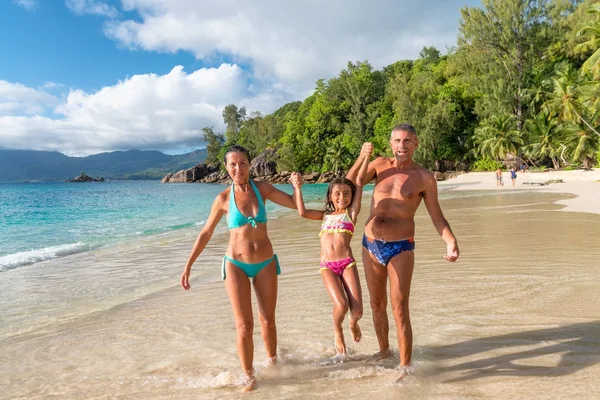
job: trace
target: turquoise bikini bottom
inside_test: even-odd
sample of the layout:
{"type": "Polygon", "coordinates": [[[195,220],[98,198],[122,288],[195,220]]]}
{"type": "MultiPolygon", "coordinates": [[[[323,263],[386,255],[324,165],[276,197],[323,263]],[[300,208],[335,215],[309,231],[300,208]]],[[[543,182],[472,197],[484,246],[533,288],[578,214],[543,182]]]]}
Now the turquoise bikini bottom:
{"type": "Polygon", "coordinates": [[[280,266],[276,253],[271,258],[259,263],[247,263],[233,259],[225,255],[223,259],[222,266],[222,279],[225,280],[226,276],[226,261],[230,262],[239,268],[250,278],[255,277],[262,269],[268,265],[274,260],[276,261],[276,272],[278,276],[281,272],[280,266]]]}

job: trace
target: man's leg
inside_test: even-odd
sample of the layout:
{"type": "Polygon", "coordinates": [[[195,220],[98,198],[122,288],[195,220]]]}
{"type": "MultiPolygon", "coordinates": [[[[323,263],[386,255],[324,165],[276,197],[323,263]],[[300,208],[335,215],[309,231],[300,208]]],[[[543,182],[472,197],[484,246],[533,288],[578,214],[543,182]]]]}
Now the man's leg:
{"type": "Polygon", "coordinates": [[[411,362],[413,338],[409,312],[409,299],[411,282],[414,266],[414,251],[405,251],[395,257],[388,263],[388,271],[390,279],[390,298],[392,305],[392,309],[397,329],[397,333],[400,356],[400,366],[408,366],[411,362]]]}
{"type": "Polygon", "coordinates": [[[370,296],[370,302],[372,310],[374,328],[376,333],[380,349],[378,359],[386,358],[390,356],[389,343],[389,326],[387,314],[387,283],[388,273],[384,265],[379,264],[369,251],[363,245],[362,250],[363,262],[367,284],[370,296]]]}

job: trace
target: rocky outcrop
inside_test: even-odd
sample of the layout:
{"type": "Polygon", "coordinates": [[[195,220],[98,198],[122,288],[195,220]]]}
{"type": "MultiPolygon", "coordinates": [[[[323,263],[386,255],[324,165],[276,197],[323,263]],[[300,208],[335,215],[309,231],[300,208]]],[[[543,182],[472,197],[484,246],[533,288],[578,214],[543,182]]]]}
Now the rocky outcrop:
{"type": "Polygon", "coordinates": [[[250,174],[254,176],[270,176],[276,174],[276,161],[277,157],[275,149],[268,148],[259,155],[252,160],[250,167],[250,174]]]}
{"type": "Polygon", "coordinates": [[[193,167],[189,169],[183,170],[173,173],[167,175],[160,181],[163,183],[176,183],[197,182],[218,170],[217,165],[200,163],[193,167]]]}
{"type": "Polygon", "coordinates": [[[65,180],[65,182],[103,182],[105,181],[103,177],[97,178],[93,178],[89,176],[82,172],[80,175],[70,180],[65,180]]]}

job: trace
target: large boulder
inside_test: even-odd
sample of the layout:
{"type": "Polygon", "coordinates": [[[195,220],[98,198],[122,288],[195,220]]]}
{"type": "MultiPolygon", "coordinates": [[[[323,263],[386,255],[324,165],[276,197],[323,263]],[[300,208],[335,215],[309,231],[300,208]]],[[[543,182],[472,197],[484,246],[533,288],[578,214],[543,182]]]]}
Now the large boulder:
{"type": "Polygon", "coordinates": [[[173,174],[169,174],[164,177],[160,182],[167,183],[176,183],[195,182],[199,181],[217,170],[217,167],[213,165],[209,165],[201,163],[189,169],[179,171],[173,174]]]}
{"type": "Polygon", "coordinates": [[[250,174],[254,176],[271,176],[276,174],[276,152],[273,148],[268,148],[265,150],[251,161],[250,170],[250,174]]]}

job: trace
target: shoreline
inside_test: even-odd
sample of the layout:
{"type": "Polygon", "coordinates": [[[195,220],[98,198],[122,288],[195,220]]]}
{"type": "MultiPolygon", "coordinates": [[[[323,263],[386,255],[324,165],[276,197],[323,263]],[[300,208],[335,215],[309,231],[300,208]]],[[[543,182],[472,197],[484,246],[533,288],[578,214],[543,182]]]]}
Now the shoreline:
{"type": "Polygon", "coordinates": [[[582,170],[541,172],[518,172],[515,187],[511,187],[511,182],[509,173],[503,171],[504,187],[496,188],[495,172],[470,172],[448,180],[438,182],[439,187],[450,186],[447,190],[472,190],[495,191],[502,193],[509,193],[515,191],[522,191],[556,193],[565,193],[577,196],[571,199],[561,200],[554,203],[564,206],[558,211],[578,212],[600,214],[600,167],[587,171],[582,170]],[[544,186],[532,185],[524,183],[540,183],[561,178],[563,183],[552,183],[544,186]]]}

